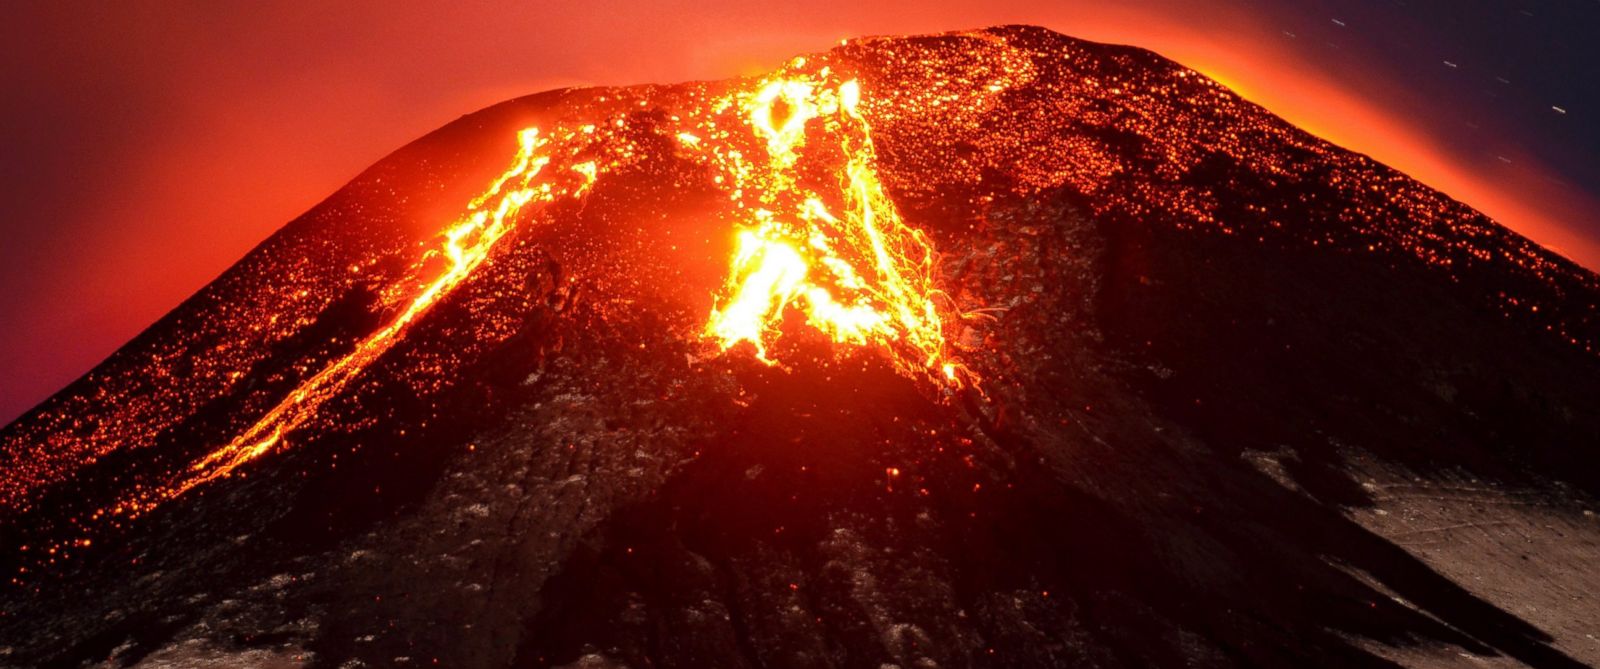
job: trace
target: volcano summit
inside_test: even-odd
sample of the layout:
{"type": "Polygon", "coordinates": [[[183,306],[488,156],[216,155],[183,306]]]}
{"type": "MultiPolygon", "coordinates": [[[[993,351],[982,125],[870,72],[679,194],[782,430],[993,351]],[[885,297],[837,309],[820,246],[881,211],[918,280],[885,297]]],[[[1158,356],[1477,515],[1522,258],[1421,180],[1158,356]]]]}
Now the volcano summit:
{"type": "Polygon", "coordinates": [[[90,373],[0,432],[0,526],[8,584],[0,595],[0,665],[41,666],[847,667],[1581,665],[1600,662],[1600,519],[1600,278],[1398,172],[1308,135],[1197,73],[1148,52],[1017,26],[934,36],[853,40],[760,77],[712,83],[550,91],[472,113],[393,153],[287,227],[90,373]]]}

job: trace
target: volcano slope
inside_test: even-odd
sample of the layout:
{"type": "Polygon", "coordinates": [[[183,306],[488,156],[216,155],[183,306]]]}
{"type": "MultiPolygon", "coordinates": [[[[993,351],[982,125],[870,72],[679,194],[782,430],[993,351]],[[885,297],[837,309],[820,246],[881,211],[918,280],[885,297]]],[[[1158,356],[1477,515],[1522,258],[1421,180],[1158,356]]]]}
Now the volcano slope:
{"type": "Polygon", "coordinates": [[[1578,665],[1600,661],[1600,528],[1592,510],[1600,482],[1600,278],[1393,170],[1307,135],[1200,75],[1144,50],[1082,42],[1038,28],[1004,27],[969,33],[856,40],[753,80],[551,92],[514,100],[462,118],[389,156],[279,233],[96,369],[0,433],[0,511],[8,584],[0,597],[0,663],[16,666],[629,666],[718,667],[1578,665]]]}

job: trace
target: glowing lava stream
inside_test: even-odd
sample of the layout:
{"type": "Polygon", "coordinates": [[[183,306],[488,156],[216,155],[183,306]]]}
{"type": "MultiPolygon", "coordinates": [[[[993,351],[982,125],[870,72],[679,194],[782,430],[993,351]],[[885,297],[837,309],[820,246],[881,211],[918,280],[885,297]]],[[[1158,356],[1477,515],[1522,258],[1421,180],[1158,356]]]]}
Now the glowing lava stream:
{"type": "MultiPolygon", "coordinates": [[[[271,450],[288,433],[315,415],[316,409],[398,341],[406,328],[475,270],[498,241],[513,227],[515,217],[529,201],[550,202],[557,196],[548,183],[531,186],[551,159],[539,152],[548,144],[535,127],[519,132],[519,152],[513,164],[489,189],[469,204],[467,216],[446,229],[441,252],[449,262],[447,269],[430,283],[387,325],[363,339],[352,351],[304,382],[240,436],[188,467],[189,475],[172,487],[168,495],[175,496],[204,483],[231,473],[235,468],[271,450]],[[516,188],[503,193],[507,183],[517,180],[516,188]],[[493,208],[483,207],[493,199],[493,208]]],[[[575,168],[586,180],[580,191],[593,182],[593,172],[575,168]]]]}
{"type": "MultiPolygon", "coordinates": [[[[745,220],[727,278],[703,332],[724,351],[747,342],[766,363],[786,310],[800,310],[809,324],[839,343],[879,347],[901,373],[955,387],[974,378],[949,357],[935,300],[935,253],[926,237],[905,224],[876,175],[876,159],[867,122],[859,111],[860,89],[854,80],[837,83],[826,66],[812,74],[780,75],[710,101],[684,122],[674,115],[671,128],[685,156],[708,167],[714,182],[726,188],[736,216],[745,220]],[[802,186],[801,170],[819,159],[838,191],[802,186]],[[745,156],[764,154],[766,159],[753,162],[745,156]],[[836,144],[817,141],[836,136],[836,144]],[[738,120],[719,124],[729,114],[738,120]]],[[[189,465],[164,487],[142,489],[99,515],[138,516],[161,502],[216,479],[279,447],[287,436],[316,416],[320,408],[403,338],[409,327],[472,274],[512,229],[525,206],[585,195],[601,173],[639,157],[618,131],[625,122],[616,118],[613,123],[558,129],[549,140],[535,127],[519,133],[520,148],[512,166],[467,206],[467,214],[446,229],[436,252],[450,263],[439,276],[423,284],[398,315],[347,353],[304,381],[234,440],[189,465]],[[564,182],[547,173],[552,148],[569,161],[582,145],[600,146],[609,163],[579,162],[557,172],[576,174],[564,182]]]]}

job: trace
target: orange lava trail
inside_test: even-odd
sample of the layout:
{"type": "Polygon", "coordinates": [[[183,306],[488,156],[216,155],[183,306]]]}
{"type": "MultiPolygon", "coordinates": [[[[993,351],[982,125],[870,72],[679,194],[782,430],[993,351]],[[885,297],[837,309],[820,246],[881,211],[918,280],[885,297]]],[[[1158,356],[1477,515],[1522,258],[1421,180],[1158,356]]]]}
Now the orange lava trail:
{"type": "MultiPolygon", "coordinates": [[[[445,230],[439,252],[450,262],[445,271],[426,285],[393,320],[358,343],[353,350],[302,383],[241,435],[192,464],[176,482],[159,492],[162,498],[172,498],[207,482],[229,475],[238,467],[278,447],[286,435],[312,418],[323,403],[337,395],[352,380],[399,341],[408,327],[475,271],[495,246],[514,226],[518,214],[531,202],[550,202],[557,194],[545,183],[534,182],[551,160],[543,151],[549,143],[535,127],[519,133],[519,152],[511,167],[468,206],[466,216],[445,230]]],[[[594,175],[580,171],[591,183],[594,175]]]]}

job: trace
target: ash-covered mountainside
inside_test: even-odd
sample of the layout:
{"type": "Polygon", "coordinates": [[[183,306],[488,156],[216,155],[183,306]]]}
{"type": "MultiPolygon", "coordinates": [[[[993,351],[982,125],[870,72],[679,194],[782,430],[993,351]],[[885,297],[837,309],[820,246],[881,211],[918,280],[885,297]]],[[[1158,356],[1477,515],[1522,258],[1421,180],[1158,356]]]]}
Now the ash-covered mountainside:
{"type": "Polygon", "coordinates": [[[0,666],[713,667],[1579,666],[1600,662],[1600,278],[1395,171],[1308,135],[1193,71],[1142,50],[1083,42],[1034,27],[1003,27],[968,33],[856,40],[751,80],[545,92],[468,115],[389,156],[282,231],[89,374],[0,433],[0,666]]]}

